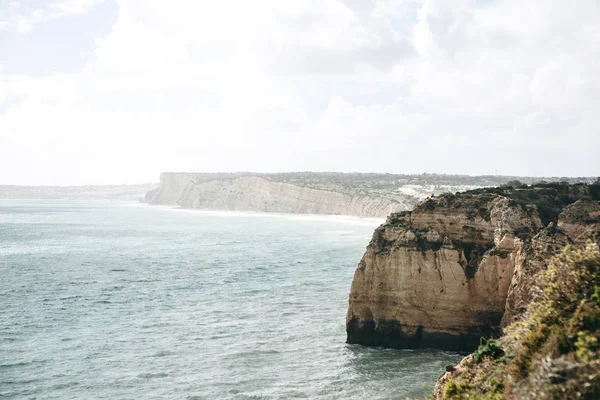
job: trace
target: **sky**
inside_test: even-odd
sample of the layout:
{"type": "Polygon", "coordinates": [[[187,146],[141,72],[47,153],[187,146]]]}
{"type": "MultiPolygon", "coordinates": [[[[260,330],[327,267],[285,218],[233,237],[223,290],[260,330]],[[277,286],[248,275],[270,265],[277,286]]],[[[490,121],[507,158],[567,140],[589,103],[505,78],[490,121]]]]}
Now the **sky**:
{"type": "Polygon", "coordinates": [[[600,174],[600,1],[596,0],[558,1],[536,0],[265,0],[0,0],[0,184],[58,185],[156,182],[163,171],[234,172],[314,171],[525,175],[530,176],[596,176],[600,174]]]}

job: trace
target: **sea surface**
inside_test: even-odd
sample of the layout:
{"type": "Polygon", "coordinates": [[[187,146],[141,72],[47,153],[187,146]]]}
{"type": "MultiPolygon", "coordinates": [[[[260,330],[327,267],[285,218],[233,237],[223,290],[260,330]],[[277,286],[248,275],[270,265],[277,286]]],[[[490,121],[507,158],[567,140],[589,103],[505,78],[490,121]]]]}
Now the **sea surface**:
{"type": "Polygon", "coordinates": [[[347,218],[184,211],[134,204],[85,201],[4,201],[0,201],[0,398],[57,399],[403,399],[408,396],[421,398],[430,391],[446,365],[457,362],[461,355],[439,351],[402,351],[371,348],[345,344],[345,318],[352,275],[378,221],[347,218]]]}

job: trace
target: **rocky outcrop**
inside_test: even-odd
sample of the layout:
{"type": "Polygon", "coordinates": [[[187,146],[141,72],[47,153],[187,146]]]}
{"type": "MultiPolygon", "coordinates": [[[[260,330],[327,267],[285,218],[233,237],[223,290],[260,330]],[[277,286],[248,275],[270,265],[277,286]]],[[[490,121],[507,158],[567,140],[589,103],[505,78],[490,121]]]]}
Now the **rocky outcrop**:
{"type": "MultiPolygon", "coordinates": [[[[535,292],[531,289],[540,272],[546,269],[549,259],[569,244],[582,244],[589,240],[600,243],[600,202],[594,200],[590,197],[584,197],[565,207],[557,217],[555,221],[551,222],[528,242],[526,257],[522,263],[517,264],[512,278],[501,326],[506,326],[517,319],[530,303],[534,300],[535,292]]],[[[591,190],[600,185],[593,185],[591,190]]],[[[583,196],[586,193],[578,193],[583,196]]],[[[600,201],[600,197],[594,197],[600,201]]]]}
{"type": "Polygon", "coordinates": [[[597,192],[597,185],[568,185],[556,183],[531,186],[482,189],[454,195],[443,195],[420,202],[412,211],[392,214],[376,231],[355,273],[352,284],[346,321],[348,343],[399,348],[417,348],[424,347],[465,350],[477,347],[480,337],[489,335],[516,317],[532,299],[529,283],[547,263],[548,258],[569,243],[579,243],[591,237],[597,240],[599,234],[600,196],[597,192]]]}
{"type": "Polygon", "coordinates": [[[151,196],[148,203],[162,205],[173,205],[189,209],[231,210],[242,211],[344,215],[364,217],[385,217],[393,212],[408,209],[408,205],[400,197],[394,198],[386,196],[351,194],[338,191],[317,189],[301,185],[272,180],[267,177],[233,174],[165,173],[161,175],[159,188],[151,196]]]}

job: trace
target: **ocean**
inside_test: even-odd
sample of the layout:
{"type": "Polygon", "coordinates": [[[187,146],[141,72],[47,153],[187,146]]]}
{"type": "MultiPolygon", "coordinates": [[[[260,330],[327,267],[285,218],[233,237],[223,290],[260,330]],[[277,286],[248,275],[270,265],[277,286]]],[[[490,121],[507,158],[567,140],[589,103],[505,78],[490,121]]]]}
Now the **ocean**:
{"type": "Polygon", "coordinates": [[[353,273],[379,221],[337,217],[186,211],[130,203],[82,201],[1,200],[0,205],[0,399],[385,399],[424,398],[448,364],[455,364],[462,355],[434,350],[388,350],[345,344],[345,316],[353,273]]]}

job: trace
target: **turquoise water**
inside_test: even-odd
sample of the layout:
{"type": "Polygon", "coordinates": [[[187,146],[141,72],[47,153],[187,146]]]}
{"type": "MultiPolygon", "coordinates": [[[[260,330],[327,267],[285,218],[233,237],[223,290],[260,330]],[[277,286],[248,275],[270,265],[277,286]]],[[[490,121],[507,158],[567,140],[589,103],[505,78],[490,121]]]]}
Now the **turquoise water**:
{"type": "Polygon", "coordinates": [[[0,398],[96,399],[228,399],[347,398],[394,399],[422,395],[431,390],[445,366],[461,358],[457,354],[435,351],[395,351],[345,345],[345,316],[352,275],[377,222],[352,219],[273,215],[251,215],[181,211],[133,204],[74,201],[0,201],[0,398]]]}

